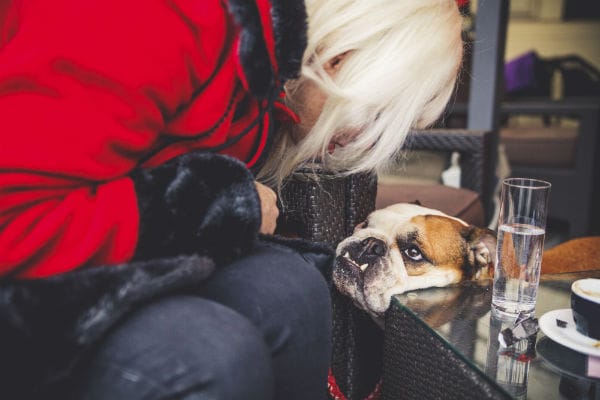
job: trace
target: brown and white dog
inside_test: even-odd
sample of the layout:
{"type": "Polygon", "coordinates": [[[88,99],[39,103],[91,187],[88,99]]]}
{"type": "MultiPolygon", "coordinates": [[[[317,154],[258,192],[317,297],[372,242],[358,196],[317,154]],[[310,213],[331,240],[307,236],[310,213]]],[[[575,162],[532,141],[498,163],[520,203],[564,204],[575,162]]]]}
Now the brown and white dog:
{"type": "Polygon", "coordinates": [[[413,204],[399,203],[371,213],[365,222],[357,226],[352,236],[345,239],[337,247],[332,279],[340,292],[352,298],[356,305],[376,318],[381,317],[388,307],[392,296],[411,290],[446,286],[468,280],[486,279],[492,277],[495,258],[496,236],[492,230],[475,227],[439,211],[413,204]]]}

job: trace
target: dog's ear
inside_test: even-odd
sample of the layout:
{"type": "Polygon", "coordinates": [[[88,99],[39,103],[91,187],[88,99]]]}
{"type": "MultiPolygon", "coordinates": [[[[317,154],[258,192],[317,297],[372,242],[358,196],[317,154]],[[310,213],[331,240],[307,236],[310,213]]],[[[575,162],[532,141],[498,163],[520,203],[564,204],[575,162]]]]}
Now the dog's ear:
{"type": "MultiPolygon", "coordinates": [[[[467,243],[468,249],[468,260],[470,265],[474,267],[475,271],[481,271],[480,277],[483,278],[492,276],[496,255],[496,248],[497,238],[495,232],[486,228],[479,228],[474,226],[470,226],[462,232],[467,243]]],[[[478,274],[475,272],[474,276],[478,274]]]]}
{"type": "Polygon", "coordinates": [[[355,226],[353,230],[353,233],[355,233],[359,230],[364,228],[368,226],[368,220],[364,220],[355,226]]]}

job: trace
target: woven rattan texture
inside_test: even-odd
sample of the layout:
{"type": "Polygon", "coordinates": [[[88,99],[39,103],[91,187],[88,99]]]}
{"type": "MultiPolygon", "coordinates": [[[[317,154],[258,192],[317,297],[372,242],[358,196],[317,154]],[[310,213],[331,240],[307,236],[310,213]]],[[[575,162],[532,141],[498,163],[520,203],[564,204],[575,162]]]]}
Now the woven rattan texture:
{"type": "Polygon", "coordinates": [[[293,233],[303,238],[315,241],[325,242],[334,246],[352,233],[355,225],[364,220],[369,213],[374,210],[377,187],[376,176],[371,174],[358,174],[340,177],[333,176],[328,173],[310,170],[303,170],[295,173],[285,184],[282,190],[281,199],[283,212],[280,221],[283,230],[293,233]]]}
{"type": "Polygon", "coordinates": [[[461,183],[463,187],[474,191],[478,193],[483,197],[489,188],[485,173],[491,167],[487,164],[490,159],[489,155],[491,151],[490,145],[489,134],[483,131],[451,130],[433,130],[431,131],[419,131],[411,132],[405,144],[404,148],[408,150],[429,150],[450,152],[455,151],[460,153],[461,177],[461,183]]]}
{"type": "Polygon", "coordinates": [[[412,315],[400,307],[392,303],[386,314],[386,335],[384,342],[382,400],[401,399],[405,400],[418,399],[509,399],[511,398],[481,374],[469,366],[466,361],[456,354],[427,328],[412,315]]]}
{"type": "Polygon", "coordinates": [[[345,220],[343,204],[345,198],[343,185],[338,182],[332,181],[317,182],[302,180],[291,180],[285,186],[282,195],[282,202],[284,206],[283,219],[287,230],[292,232],[303,238],[314,241],[323,242],[333,245],[341,240],[345,232],[345,220]]]}
{"type": "Polygon", "coordinates": [[[333,344],[331,369],[341,390],[349,400],[362,400],[371,394],[381,377],[382,369],[383,331],[380,327],[376,325],[368,315],[354,306],[349,298],[340,294],[336,290],[332,293],[333,315],[333,344]]]}
{"type": "MultiPolygon", "coordinates": [[[[356,225],[366,219],[367,215],[374,210],[377,187],[376,176],[371,174],[358,174],[341,177],[336,177],[324,172],[309,170],[303,170],[296,173],[288,180],[281,193],[283,210],[280,222],[282,230],[313,241],[325,242],[334,247],[342,240],[351,234],[356,225]]],[[[350,299],[338,293],[334,288],[332,292],[333,316],[333,347],[331,369],[340,389],[349,400],[361,400],[371,393],[381,376],[383,333],[368,316],[353,305],[350,299]]]]}
{"type": "Polygon", "coordinates": [[[460,156],[461,176],[461,187],[477,192],[480,196],[488,217],[493,209],[493,201],[492,196],[495,183],[494,179],[495,173],[492,163],[494,159],[491,133],[486,131],[437,129],[411,132],[404,145],[404,150],[428,150],[448,152],[458,152],[460,156]]]}

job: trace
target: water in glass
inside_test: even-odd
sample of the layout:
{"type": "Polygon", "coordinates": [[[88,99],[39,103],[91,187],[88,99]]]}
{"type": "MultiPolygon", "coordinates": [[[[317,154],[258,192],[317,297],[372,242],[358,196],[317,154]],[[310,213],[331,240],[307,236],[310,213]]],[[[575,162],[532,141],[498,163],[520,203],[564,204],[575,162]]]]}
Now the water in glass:
{"type": "Polygon", "coordinates": [[[498,230],[497,260],[494,277],[492,304],[496,311],[506,314],[533,313],[535,308],[544,241],[545,230],[536,226],[525,224],[509,224],[500,226],[498,230]]]}

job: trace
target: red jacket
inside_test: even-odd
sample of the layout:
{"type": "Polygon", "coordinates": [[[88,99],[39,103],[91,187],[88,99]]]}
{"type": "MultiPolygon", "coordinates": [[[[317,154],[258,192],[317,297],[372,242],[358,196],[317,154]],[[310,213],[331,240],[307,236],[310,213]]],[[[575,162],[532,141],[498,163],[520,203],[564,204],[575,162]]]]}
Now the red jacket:
{"type": "Polygon", "coordinates": [[[9,274],[22,277],[43,277],[90,265],[113,264],[128,261],[135,251],[138,235],[139,217],[136,193],[129,175],[134,169],[155,166],[186,152],[198,149],[215,151],[234,156],[252,167],[263,152],[271,123],[269,110],[284,80],[294,75],[299,67],[298,51],[284,46],[282,39],[294,41],[295,36],[277,23],[287,18],[271,19],[271,15],[285,12],[286,6],[266,0],[247,1],[191,0],[0,0],[0,276],[9,274]]]}

